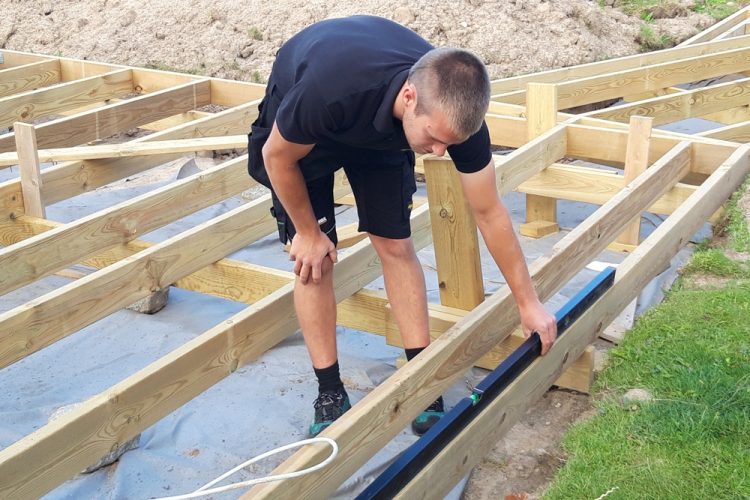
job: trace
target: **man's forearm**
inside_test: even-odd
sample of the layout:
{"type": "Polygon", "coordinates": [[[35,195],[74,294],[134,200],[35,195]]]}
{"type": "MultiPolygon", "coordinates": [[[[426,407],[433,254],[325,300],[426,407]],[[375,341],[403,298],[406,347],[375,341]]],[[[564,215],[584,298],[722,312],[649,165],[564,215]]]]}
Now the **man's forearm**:
{"type": "Polygon", "coordinates": [[[276,164],[272,161],[267,163],[267,169],[274,191],[284,207],[284,209],[292,220],[295,228],[300,234],[311,234],[319,227],[313,211],[303,176],[297,164],[291,165],[282,165],[276,164]]]}
{"type": "Polygon", "coordinates": [[[477,217],[477,224],[488,248],[493,258],[503,274],[520,308],[525,307],[528,303],[537,301],[538,297],[532,283],[521,247],[512,225],[507,209],[500,203],[491,213],[477,217]]]}

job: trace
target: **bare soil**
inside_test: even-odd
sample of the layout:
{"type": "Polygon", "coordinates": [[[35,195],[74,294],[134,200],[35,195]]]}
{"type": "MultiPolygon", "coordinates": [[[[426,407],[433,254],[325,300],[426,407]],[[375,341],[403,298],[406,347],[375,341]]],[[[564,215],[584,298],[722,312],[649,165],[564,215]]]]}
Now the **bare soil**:
{"type": "MultiPolygon", "coordinates": [[[[476,52],[486,63],[493,78],[595,61],[639,52],[643,21],[611,7],[599,7],[598,2],[583,0],[460,0],[452,2],[433,2],[425,0],[363,0],[356,2],[313,0],[307,2],[251,0],[176,0],[168,2],[144,2],[135,0],[39,1],[0,0],[0,48],[10,49],[137,66],[149,66],[248,81],[266,81],[276,52],[284,41],[309,24],[327,18],[358,14],[372,14],[390,18],[404,24],[435,44],[463,47],[476,52]]],[[[656,36],[666,35],[676,43],[703,29],[711,23],[709,16],[693,14],[683,8],[674,10],[675,18],[655,18],[650,25],[656,36]]]]}
{"type": "MultiPolygon", "coordinates": [[[[612,7],[617,1],[606,1],[607,8],[589,0],[462,0],[436,3],[425,0],[364,0],[357,2],[337,2],[333,0],[310,0],[306,2],[250,0],[175,0],[168,2],[147,2],[132,0],[40,1],[0,0],[0,48],[137,66],[146,66],[239,80],[266,82],[277,50],[285,40],[309,24],[327,18],[358,14],[372,14],[390,18],[407,26],[438,46],[455,46],[471,49],[484,60],[493,79],[601,60],[640,52],[643,46],[643,21],[612,7]]],[[[491,498],[538,498],[566,458],[559,447],[560,438],[572,423],[594,413],[588,396],[554,389],[531,407],[523,421],[516,425],[475,470],[464,496],[469,500],[491,498]]],[[[688,10],[691,2],[682,1],[663,6],[649,25],[655,36],[677,43],[706,28],[713,22],[708,16],[693,14],[688,10]]]]}

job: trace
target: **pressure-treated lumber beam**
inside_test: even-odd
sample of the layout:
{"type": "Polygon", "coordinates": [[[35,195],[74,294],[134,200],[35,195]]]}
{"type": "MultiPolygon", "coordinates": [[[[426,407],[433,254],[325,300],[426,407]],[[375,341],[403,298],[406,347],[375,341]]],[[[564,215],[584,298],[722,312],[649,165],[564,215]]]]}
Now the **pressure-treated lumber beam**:
{"type": "Polygon", "coordinates": [[[212,104],[223,106],[236,106],[254,100],[264,98],[266,85],[255,83],[234,81],[216,78],[211,78],[211,98],[212,104]]]}
{"type": "MultiPolygon", "coordinates": [[[[181,112],[191,110],[210,103],[210,82],[206,80],[188,82],[176,87],[147,94],[73,116],[58,119],[38,126],[37,131],[39,146],[43,148],[66,147],[106,138],[119,132],[181,112]]],[[[0,137],[0,152],[10,150],[7,134],[0,137]]]]}
{"type": "Polygon", "coordinates": [[[738,107],[704,115],[702,118],[711,121],[717,122],[726,125],[730,125],[750,120],[750,104],[746,104],[738,107]]]}
{"type": "MultiPolygon", "coordinates": [[[[113,312],[210,264],[266,235],[275,228],[275,220],[270,215],[270,193],[156,245],[133,257],[126,259],[45,295],[29,304],[20,306],[0,315],[0,331],[10,333],[0,339],[0,367],[6,366],[35,352],[113,312]]],[[[341,195],[349,191],[349,184],[335,188],[335,193],[341,195]]]]}
{"type": "MultiPolygon", "coordinates": [[[[126,143],[37,150],[41,162],[55,161],[68,161],[154,155],[172,153],[183,153],[199,151],[230,149],[246,149],[248,140],[246,135],[234,135],[236,136],[184,139],[165,141],[143,142],[138,143],[132,142],[126,143]]],[[[11,152],[9,153],[0,153],[0,168],[18,164],[18,154],[11,152]]]]}
{"type": "Polygon", "coordinates": [[[246,157],[240,157],[140,196],[82,218],[53,230],[0,250],[0,293],[6,293],[73,264],[108,248],[128,241],[189,214],[237,194],[255,184],[246,172],[246,157]]]}
{"type": "Polygon", "coordinates": [[[720,207],[750,172],[747,148],[743,148],[717,169],[701,187],[671,216],[654,231],[617,269],[614,285],[555,343],[546,356],[539,358],[512,383],[478,418],[473,421],[425,468],[417,474],[397,498],[424,498],[427,491],[431,497],[439,497],[446,493],[486,455],[494,444],[522,417],[529,406],[544,394],[559,373],[567,367],[587,343],[595,339],[597,334],[623,310],[645,285],[667,265],[675,253],[688,242],[703,220],[720,207]]]}
{"type": "Polygon", "coordinates": [[[668,95],[587,113],[583,116],[617,121],[625,123],[633,116],[649,116],[653,118],[655,126],[693,117],[697,117],[748,104],[750,100],[750,77],[745,79],[728,82],[684,92],[677,95],[668,95]]]}
{"type": "Polygon", "coordinates": [[[46,217],[44,198],[42,194],[42,181],[40,171],[40,163],[37,151],[37,141],[34,125],[18,122],[14,127],[16,147],[18,154],[21,182],[24,205],[29,214],[38,217],[46,217]]]}
{"type": "MultiPolygon", "coordinates": [[[[294,332],[298,326],[292,303],[293,284],[288,284],[270,295],[123,381],[0,452],[0,494],[4,497],[28,497],[41,496],[108,452],[114,443],[126,441],[236,370],[238,366],[258,357],[268,349],[294,332]]],[[[362,242],[340,258],[334,269],[334,284],[337,300],[348,297],[382,272],[374,248],[367,242],[362,242]]],[[[416,248],[421,248],[430,242],[427,206],[416,209],[412,218],[412,236],[416,248]]]]}
{"type": "Polygon", "coordinates": [[[147,124],[138,127],[144,130],[157,131],[161,131],[169,129],[211,115],[211,113],[195,111],[190,111],[183,113],[147,124]]]}
{"type": "Polygon", "coordinates": [[[60,66],[57,60],[50,59],[0,70],[0,98],[29,91],[38,88],[56,84],[60,82],[60,66]]]}
{"type": "MultiPolygon", "coordinates": [[[[656,64],[636,69],[629,69],[608,74],[589,77],[565,82],[558,84],[559,109],[566,109],[581,105],[604,101],[629,95],[671,86],[744,71],[750,69],[750,48],[745,47],[712,54],[656,64]],[[618,84],[612,85],[613,80],[618,84]]],[[[514,103],[523,103],[525,99],[525,91],[516,91],[497,96],[499,101],[514,103]]]]}
{"type": "MultiPolygon", "coordinates": [[[[627,184],[631,182],[645,171],[648,165],[649,148],[653,121],[650,117],[635,117],[630,118],[630,127],[628,138],[624,171],[624,183],[627,184]]],[[[635,221],[630,224],[610,247],[612,249],[630,251],[639,244],[640,232],[640,213],[635,221]]]]}
{"type": "Polygon", "coordinates": [[[174,281],[210,264],[268,234],[276,225],[270,214],[270,194],[206,222],[150,248],[142,253],[87,276],[39,298],[30,305],[22,305],[0,315],[0,331],[7,332],[0,340],[0,366],[7,366],[33,353],[117,310],[130,304],[156,290],[168,286],[174,281]]]}
{"type": "MultiPolygon", "coordinates": [[[[527,129],[528,141],[532,140],[556,125],[558,107],[557,90],[555,84],[535,83],[528,83],[527,88],[527,129]]],[[[523,235],[534,238],[539,238],[560,231],[557,222],[557,206],[555,198],[541,197],[536,195],[526,194],[525,223],[521,225],[519,232],[523,235]]]]}
{"type": "Polygon", "coordinates": [[[14,51],[4,49],[0,49],[0,60],[4,61],[0,65],[0,69],[5,69],[42,61],[50,59],[50,56],[14,51]]]}
{"type": "Polygon", "coordinates": [[[477,229],[470,206],[463,193],[459,174],[451,160],[429,159],[424,161],[428,195],[432,235],[435,253],[440,297],[440,304],[470,311],[484,300],[484,292],[477,229]]]}
{"type": "MultiPolygon", "coordinates": [[[[522,184],[517,188],[519,192],[553,196],[559,199],[602,205],[624,187],[624,177],[614,172],[608,172],[593,168],[572,165],[554,164],[522,184]]],[[[696,190],[696,186],[679,183],[648,208],[648,212],[665,215],[673,213],[676,208],[696,190]]]]}
{"type": "Polygon", "coordinates": [[[680,43],[678,47],[682,48],[683,47],[694,46],[703,42],[709,42],[724,33],[730,30],[739,24],[744,22],[747,20],[750,13],[750,7],[746,7],[740,10],[708,28],[680,43]]]}
{"type": "Polygon", "coordinates": [[[737,142],[744,143],[750,142],[750,121],[747,121],[711,130],[697,134],[698,136],[715,138],[737,142]]]}
{"type": "Polygon", "coordinates": [[[520,147],[513,153],[499,159],[495,157],[496,167],[496,186],[500,192],[507,192],[509,186],[517,186],[522,182],[565,156],[568,148],[567,142],[568,138],[567,125],[559,125],[520,147]]]}
{"type": "MultiPolygon", "coordinates": [[[[520,320],[509,288],[505,287],[487,299],[414,359],[375,389],[320,435],[336,440],[340,450],[339,456],[328,467],[292,481],[254,487],[244,498],[327,498],[347,478],[441,393],[446,389],[485,352],[509,335],[520,320]]],[[[536,261],[531,269],[540,299],[545,300],[606,246],[634,216],[660,196],[680,175],[689,169],[689,143],[682,143],[671,151],[647,172],[559,242],[553,249],[552,254],[536,261]]],[[[305,447],[277,468],[274,473],[299,469],[320,459],[321,450],[305,447]]]]}
{"type": "MultiPolygon", "coordinates": [[[[580,159],[590,160],[596,163],[623,163],[627,144],[627,131],[601,128],[575,124],[567,125],[567,156],[580,159]]],[[[719,165],[735,151],[737,145],[728,142],[724,145],[700,143],[693,142],[691,168],[694,173],[709,175],[719,165]]],[[[681,141],[661,135],[652,134],[648,163],[652,163],[681,141]]]]}
{"type": "Polygon", "coordinates": [[[94,76],[72,82],[66,82],[16,95],[0,98],[0,127],[7,127],[18,121],[30,122],[41,117],[106,99],[125,95],[133,91],[132,74],[130,70],[117,70],[106,74],[94,76]]]}
{"type": "Polygon", "coordinates": [[[492,86],[493,99],[497,98],[503,100],[495,94],[506,93],[519,90],[524,91],[527,83],[531,82],[546,83],[557,83],[574,80],[648,66],[660,63],[690,58],[738,48],[747,47],[750,43],[750,36],[746,36],[719,42],[710,42],[698,43],[688,47],[674,48],[623,57],[524,75],[493,81],[492,86]]]}
{"type": "MultiPolygon", "coordinates": [[[[45,188],[45,198],[48,204],[52,204],[128,176],[154,167],[181,156],[181,154],[171,154],[140,158],[130,158],[114,160],[97,160],[67,163],[42,171],[42,177],[45,188]]],[[[257,102],[253,102],[161,132],[155,133],[131,142],[147,142],[161,140],[238,134],[246,131],[257,116],[257,102]]],[[[24,213],[19,180],[0,183],[0,221],[16,218],[24,213]]]]}

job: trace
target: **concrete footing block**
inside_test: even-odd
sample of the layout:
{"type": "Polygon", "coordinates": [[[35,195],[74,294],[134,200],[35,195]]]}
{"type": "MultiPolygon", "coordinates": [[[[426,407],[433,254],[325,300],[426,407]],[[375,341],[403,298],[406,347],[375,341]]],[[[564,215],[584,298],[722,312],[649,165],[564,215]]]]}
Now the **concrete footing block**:
{"type": "Polygon", "coordinates": [[[141,299],[127,307],[127,309],[136,312],[148,314],[154,314],[158,312],[166,306],[168,301],[170,287],[166,287],[152,293],[148,296],[141,299]]]}

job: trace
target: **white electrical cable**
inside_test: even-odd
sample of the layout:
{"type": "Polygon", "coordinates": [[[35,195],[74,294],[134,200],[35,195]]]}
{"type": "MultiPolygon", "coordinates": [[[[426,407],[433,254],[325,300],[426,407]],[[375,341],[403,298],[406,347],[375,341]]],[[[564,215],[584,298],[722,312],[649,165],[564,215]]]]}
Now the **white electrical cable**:
{"type": "Polygon", "coordinates": [[[153,500],[177,500],[190,499],[240,488],[262,483],[287,479],[304,475],[324,467],[336,458],[338,451],[337,443],[332,439],[325,437],[316,437],[289,444],[275,449],[253,458],[243,463],[206,484],[192,493],[181,495],[166,497],[161,497],[153,500]],[[245,467],[251,464],[278,453],[294,448],[316,443],[325,443],[330,445],[332,449],[331,453],[323,462],[300,471],[293,472],[249,480],[211,489],[207,489],[215,484],[234,474],[245,467]]]}

